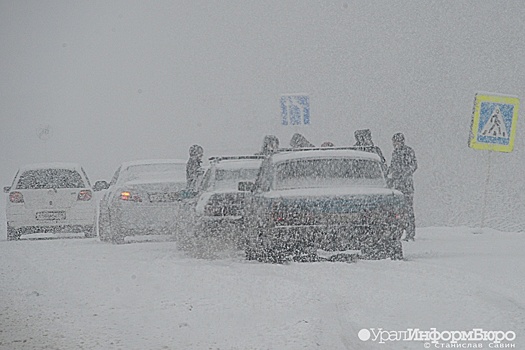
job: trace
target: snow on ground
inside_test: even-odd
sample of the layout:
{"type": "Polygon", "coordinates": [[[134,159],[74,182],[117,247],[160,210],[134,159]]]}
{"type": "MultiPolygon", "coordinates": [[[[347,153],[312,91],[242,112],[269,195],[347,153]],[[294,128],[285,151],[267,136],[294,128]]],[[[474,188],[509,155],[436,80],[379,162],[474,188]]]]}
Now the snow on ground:
{"type": "MultiPolygon", "coordinates": [[[[15,242],[0,241],[0,349],[239,349],[426,349],[424,341],[361,341],[357,333],[366,328],[372,335],[380,329],[387,331],[404,331],[410,328],[443,331],[468,331],[480,328],[487,331],[515,331],[516,339],[502,344],[513,344],[517,350],[525,348],[525,285],[524,268],[525,234],[489,230],[477,235],[468,227],[418,228],[417,241],[404,243],[406,261],[358,261],[354,263],[295,263],[280,265],[245,261],[241,253],[232,252],[215,259],[197,259],[178,250],[175,241],[138,242],[122,245],[105,244],[95,239],[71,239],[27,240],[15,242]]],[[[488,350],[497,343],[473,341],[466,344],[480,344],[488,350]]],[[[445,343],[430,344],[430,348],[447,348],[445,343]]]]}

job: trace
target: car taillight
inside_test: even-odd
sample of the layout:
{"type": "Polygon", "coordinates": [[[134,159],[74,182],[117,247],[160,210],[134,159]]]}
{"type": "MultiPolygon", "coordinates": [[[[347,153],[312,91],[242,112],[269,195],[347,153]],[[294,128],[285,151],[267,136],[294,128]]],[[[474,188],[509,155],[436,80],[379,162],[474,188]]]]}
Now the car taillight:
{"type": "Polygon", "coordinates": [[[128,191],[122,191],[119,198],[124,201],[142,202],[142,201],[141,197],[128,191]]]}
{"type": "Polygon", "coordinates": [[[80,201],[87,201],[91,200],[92,196],[92,194],[91,190],[82,190],[78,193],[77,200],[80,201]]]}
{"type": "Polygon", "coordinates": [[[10,202],[15,203],[24,203],[24,199],[22,193],[20,192],[12,192],[9,194],[9,198],[10,202]]]}

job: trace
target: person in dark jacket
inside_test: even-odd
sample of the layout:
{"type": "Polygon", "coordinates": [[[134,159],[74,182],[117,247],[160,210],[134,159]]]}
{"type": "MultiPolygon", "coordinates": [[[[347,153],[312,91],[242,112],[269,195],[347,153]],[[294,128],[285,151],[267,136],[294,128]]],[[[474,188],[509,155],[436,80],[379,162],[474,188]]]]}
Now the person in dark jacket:
{"type": "Polygon", "coordinates": [[[392,139],[394,148],[391,160],[391,164],[388,170],[388,174],[392,178],[394,188],[404,194],[408,219],[405,238],[406,241],[415,239],[415,217],[413,205],[414,188],[413,175],[418,166],[416,156],[414,150],[405,144],[405,136],[401,133],[394,134],[392,139]]]}
{"type": "Polygon", "coordinates": [[[380,158],[382,165],[383,171],[386,175],[388,168],[387,163],[380,148],[373,143],[370,129],[362,129],[354,131],[354,136],[356,141],[354,146],[361,150],[376,153],[380,158]]]}
{"type": "Polygon", "coordinates": [[[194,144],[189,149],[189,158],[186,164],[186,170],[187,188],[195,190],[198,182],[199,177],[203,174],[203,170],[201,164],[202,164],[203,150],[202,146],[194,144]]]}
{"type": "Polygon", "coordinates": [[[306,148],[315,147],[315,145],[309,142],[303,135],[299,133],[295,133],[292,137],[290,141],[290,146],[293,148],[306,148]]]}
{"type": "Polygon", "coordinates": [[[268,155],[272,153],[273,153],[279,149],[279,139],[274,135],[266,135],[263,140],[263,144],[260,152],[256,153],[256,155],[268,155]]]}

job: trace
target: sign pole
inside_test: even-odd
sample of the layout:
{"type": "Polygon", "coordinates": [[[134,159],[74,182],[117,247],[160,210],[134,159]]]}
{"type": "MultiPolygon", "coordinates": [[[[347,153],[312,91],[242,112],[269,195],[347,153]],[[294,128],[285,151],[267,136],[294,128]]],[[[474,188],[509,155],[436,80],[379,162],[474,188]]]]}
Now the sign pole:
{"type": "Polygon", "coordinates": [[[514,141],[515,137],[519,106],[519,97],[492,93],[488,93],[478,92],[475,96],[471,127],[469,138],[469,147],[474,149],[483,150],[488,150],[488,162],[483,199],[481,210],[481,226],[478,230],[474,230],[474,233],[482,233],[486,223],[487,204],[489,199],[489,189],[491,174],[491,156],[493,151],[502,152],[512,152],[514,147],[514,141]]]}
{"type": "Polygon", "coordinates": [[[474,233],[483,233],[483,230],[485,226],[486,216],[488,197],[488,191],[490,183],[491,175],[491,156],[493,151],[489,149],[488,154],[488,162],[486,175],[485,184],[485,188],[483,197],[483,201],[481,217],[481,226],[479,231],[474,233]]]}

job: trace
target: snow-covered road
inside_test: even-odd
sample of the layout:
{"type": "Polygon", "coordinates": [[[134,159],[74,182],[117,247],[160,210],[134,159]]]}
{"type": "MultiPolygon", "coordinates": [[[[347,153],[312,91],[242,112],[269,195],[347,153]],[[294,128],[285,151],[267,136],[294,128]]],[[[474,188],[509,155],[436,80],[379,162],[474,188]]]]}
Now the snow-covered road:
{"type": "MultiPolygon", "coordinates": [[[[168,241],[114,245],[102,243],[95,239],[70,239],[30,240],[15,242],[0,241],[0,349],[222,349],[425,349],[425,341],[388,341],[383,344],[372,339],[378,329],[395,332],[416,328],[425,331],[434,328],[439,332],[474,330],[514,332],[517,339],[498,344],[513,344],[517,350],[525,348],[525,234],[485,230],[484,234],[475,234],[467,227],[446,228],[419,228],[417,242],[404,243],[406,261],[359,261],[355,263],[297,263],[278,265],[244,261],[241,253],[232,253],[213,260],[197,259],[177,250],[176,243],[168,241]],[[366,328],[373,337],[367,341],[359,340],[358,332],[366,328]]],[[[464,344],[478,344],[487,349],[499,345],[489,341],[471,341],[464,344]]],[[[430,344],[430,348],[447,348],[448,342],[430,344]]]]}

